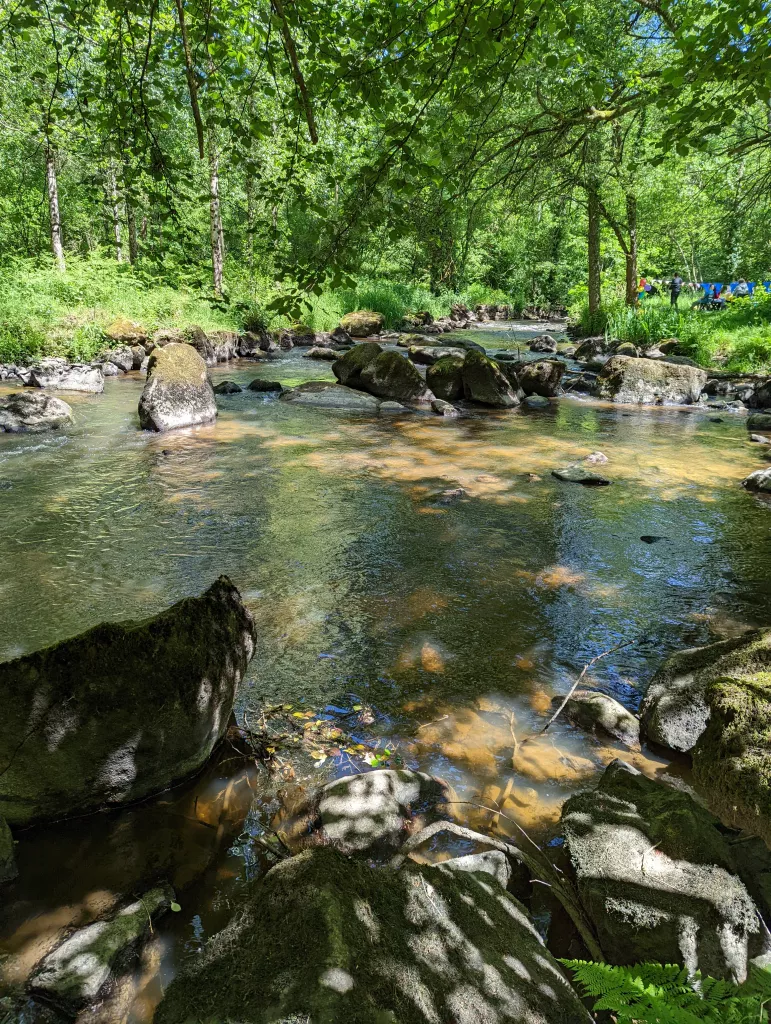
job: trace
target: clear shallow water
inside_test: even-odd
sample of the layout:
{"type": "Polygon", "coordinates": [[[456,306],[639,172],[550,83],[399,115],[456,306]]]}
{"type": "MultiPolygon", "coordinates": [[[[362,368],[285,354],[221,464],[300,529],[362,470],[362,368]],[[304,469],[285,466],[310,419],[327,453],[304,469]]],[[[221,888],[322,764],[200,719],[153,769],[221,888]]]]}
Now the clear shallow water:
{"type": "MultiPolygon", "coordinates": [[[[256,617],[259,644],[240,697],[240,713],[279,701],[348,707],[356,700],[376,709],[360,738],[388,743],[405,762],[446,776],[464,799],[499,807],[537,835],[548,835],[565,797],[622,754],[651,773],[680,771],[657,758],[601,744],[561,723],[514,754],[514,745],[544,723],[552,695],[565,692],[586,661],[624,639],[638,642],[596,665],[591,679],[634,709],[650,676],[665,654],[768,622],[771,508],[738,485],[761,461],[741,418],[695,410],[642,410],[564,399],[549,410],[488,413],[454,422],[421,415],[376,419],[297,407],[251,392],[217,398],[221,416],[213,426],[159,436],[138,431],[135,411],[143,380],[135,375],[107,382],[104,396],[71,396],[77,424],[63,436],[0,436],[0,658],[14,657],[108,619],[144,617],[205,588],[223,571],[233,578],[256,617]],[[550,471],[597,448],[609,457],[610,488],[586,489],[552,479],[550,471]],[[467,496],[445,504],[440,492],[459,487],[467,496]]],[[[0,950],[9,953],[0,984],[17,983],[65,926],[89,920],[146,879],[163,872],[180,886],[183,912],[162,923],[137,972],[138,989],[126,985],[99,1019],[147,1020],[174,965],[228,919],[244,881],[267,866],[264,853],[240,832],[286,821],[307,783],[302,772],[288,783],[232,761],[144,808],[20,834],[20,875],[0,912],[0,950]]],[[[217,367],[211,375],[245,384],[256,376],[288,382],[332,377],[329,365],[292,353],[274,361],[217,367]]],[[[524,344],[533,326],[469,332],[492,351],[524,344]]],[[[329,772],[352,770],[343,757],[311,773],[321,782],[329,772]]],[[[466,816],[477,826],[490,826],[491,814],[470,806],[466,816]]]]}

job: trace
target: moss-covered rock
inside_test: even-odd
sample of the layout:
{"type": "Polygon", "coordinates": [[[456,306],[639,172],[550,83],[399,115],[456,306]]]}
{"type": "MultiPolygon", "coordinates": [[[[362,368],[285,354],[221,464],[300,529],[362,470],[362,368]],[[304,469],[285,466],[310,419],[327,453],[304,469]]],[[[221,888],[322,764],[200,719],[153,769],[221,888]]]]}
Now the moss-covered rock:
{"type": "Polygon", "coordinates": [[[9,827],[4,818],[0,814],[0,885],[6,882],[13,880],[17,874],[14,849],[14,841],[9,827]]]}
{"type": "Polygon", "coordinates": [[[195,349],[208,367],[217,363],[214,345],[207,335],[200,326],[192,325],[184,329],[183,333],[184,341],[195,349]]]}
{"type": "Polygon", "coordinates": [[[559,360],[540,360],[535,362],[517,363],[515,368],[519,385],[526,396],[534,395],[546,398],[557,397],[561,391],[561,383],[566,367],[564,363],[559,360]]]}
{"type": "Polygon", "coordinates": [[[465,398],[469,400],[497,408],[512,408],[519,405],[519,399],[515,391],[499,365],[481,352],[470,350],[466,355],[463,366],[462,375],[465,398]]]}
{"type": "Polygon", "coordinates": [[[0,665],[0,765],[0,812],[13,825],[83,813],[103,807],[135,801],[159,791],[200,769],[225,731],[239,685],[255,647],[254,624],[229,578],[222,577],[201,596],[185,599],[160,614],[139,623],[105,623],[51,647],[0,665]]]}
{"type": "Polygon", "coordinates": [[[446,356],[427,368],[426,374],[426,384],[437,398],[452,402],[463,397],[463,373],[464,357],[446,356]]]}
{"type": "Polygon", "coordinates": [[[598,397],[624,404],[674,404],[683,405],[697,402],[707,380],[707,372],[695,366],[681,365],[666,361],[638,358],[622,355],[611,356],[602,368],[596,383],[596,393],[598,397]]]}
{"type": "Polygon", "coordinates": [[[309,1019],[317,1024],[422,1024],[455,1021],[542,1024],[589,1024],[590,1018],[539,937],[525,908],[486,871],[468,872],[408,863],[399,871],[373,869],[358,860],[350,860],[331,848],[319,848],[285,861],[247,889],[237,916],[173,981],[155,1015],[155,1024],[261,1024],[290,1019],[309,1019]]]}
{"type": "Polygon", "coordinates": [[[752,473],[742,481],[742,486],[751,491],[762,493],[767,493],[771,492],[771,469],[765,469],[757,470],[752,473]]]}
{"type": "MultiPolygon", "coordinates": [[[[609,695],[598,691],[583,690],[579,689],[572,694],[562,713],[566,719],[575,725],[588,731],[610,736],[632,746],[639,745],[639,721],[630,711],[609,695]]],[[[560,707],[564,699],[560,696],[554,696],[552,703],[555,710],[560,707]]]]}
{"type": "Polygon", "coordinates": [[[724,822],[747,830],[758,835],[771,847],[771,671],[755,671],[750,677],[717,679],[707,686],[706,699],[710,712],[708,724],[693,751],[694,776],[698,785],[707,795],[710,806],[724,822]]]}
{"type": "Polygon", "coordinates": [[[339,326],[353,338],[369,337],[380,333],[384,324],[384,317],[381,313],[368,310],[359,310],[345,315],[341,320],[339,326]]]}
{"type": "Polygon", "coordinates": [[[140,345],[144,346],[148,339],[147,330],[140,324],[124,317],[119,317],[110,324],[103,332],[112,345],[140,345]]]}
{"type": "Polygon", "coordinates": [[[771,413],[758,412],[750,415],[747,420],[746,425],[749,431],[767,431],[771,430],[771,413]]]}
{"type": "Polygon", "coordinates": [[[33,972],[28,987],[33,996],[51,1002],[67,1014],[73,1016],[86,1006],[98,1000],[113,977],[114,967],[132,968],[127,958],[152,931],[152,923],[169,909],[176,895],[168,885],[161,885],[145,893],[138,899],[121,909],[109,919],[97,921],[74,932],[43,959],[33,972]]]}
{"type": "Polygon", "coordinates": [[[216,418],[217,410],[212,387],[204,360],[190,344],[171,343],[165,346],[154,349],[150,356],[147,368],[147,380],[139,401],[138,410],[140,424],[143,429],[160,431],[210,422],[216,418]]]}
{"type": "Polygon", "coordinates": [[[374,361],[383,350],[377,343],[363,343],[355,346],[349,350],[332,365],[332,370],[335,376],[341,384],[351,387],[359,387],[360,376],[362,371],[370,362],[374,361]]]}
{"type": "Polygon", "coordinates": [[[429,392],[425,381],[411,361],[398,352],[390,350],[380,352],[375,359],[368,362],[360,372],[358,385],[377,397],[403,402],[422,401],[430,401],[435,396],[429,392]]]}
{"type": "Polygon", "coordinates": [[[767,941],[754,904],[737,874],[729,849],[715,819],[687,794],[650,779],[618,760],[607,768],[596,789],[572,796],[563,807],[562,824],[581,902],[595,927],[603,952],[610,963],[631,964],[652,960],[682,964],[691,970],[740,982],[746,977],[749,958],[766,950],[767,941]]]}

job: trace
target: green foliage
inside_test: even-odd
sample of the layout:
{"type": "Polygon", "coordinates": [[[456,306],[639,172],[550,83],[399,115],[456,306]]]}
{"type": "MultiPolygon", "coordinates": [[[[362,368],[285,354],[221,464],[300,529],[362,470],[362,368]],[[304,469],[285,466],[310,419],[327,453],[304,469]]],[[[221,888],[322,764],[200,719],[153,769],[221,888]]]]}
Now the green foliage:
{"type": "Polygon", "coordinates": [[[562,960],[563,964],[573,973],[574,981],[584,996],[596,999],[593,1008],[595,1012],[610,1011],[619,1024],[720,1024],[762,1024],[769,1021],[768,1007],[771,1003],[771,972],[754,967],[747,982],[741,986],[710,978],[690,978],[687,971],[678,965],[643,964],[626,967],[578,960],[562,960]]]}

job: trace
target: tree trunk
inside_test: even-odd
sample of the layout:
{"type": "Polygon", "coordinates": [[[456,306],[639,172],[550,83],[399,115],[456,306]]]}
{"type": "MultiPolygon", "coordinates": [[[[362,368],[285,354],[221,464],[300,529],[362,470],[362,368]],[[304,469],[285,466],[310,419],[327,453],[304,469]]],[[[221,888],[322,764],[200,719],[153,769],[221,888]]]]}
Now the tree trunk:
{"type": "Polygon", "coordinates": [[[208,133],[209,180],[210,190],[210,221],[213,279],[213,287],[216,298],[222,297],[223,283],[224,243],[221,214],[219,187],[219,171],[217,145],[214,130],[210,126],[208,133]]]}
{"type": "Polygon", "coordinates": [[[247,263],[249,275],[250,285],[252,280],[254,259],[254,181],[251,172],[247,172],[245,187],[246,188],[247,210],[247,263]]]}
{"type": "Polygon", "coordinates": [[[637,198],[631,194],[626,195],[627,224],[629,239],[628,248],[625,253],[626,273],[626,306],[636,306],[638,299],[638,269],[637,265],[638,249],[637,222],[637,198]]]}
{"type": "Polygon", "coordinates": [[[135,210],[131,199],[127,197],[126,204],[126,210],[128,237],[129,262],[133,264],[136,262],[138,255],[138,248],[136,218],[135,210]]]}
{"type": "Polygon", "coordinates": [[[107,187],[112,216],[114,237],[116,250],[116,258],[118,262],[123,262],[123,256],[121,230],[120,207],[117,185],[116,173],[114,165],[111,161],[107,170],[107,187]]]}
{"type": "Polygon", "coordinates": [[[601,305],[601,248],[600,239],[601,235],[600,206],[596,190],[591,188],[588,193],[588,298],[590,315],[597,313],[601,305]]]}
{"type": "Polygon", "coordinates": [[[61,272],[65,272],[66,266],[62,240],[62,234],[54,153],[47,141],[46,146],[46,181],[50,219],[51,245],[57,268],[61,272]]]}

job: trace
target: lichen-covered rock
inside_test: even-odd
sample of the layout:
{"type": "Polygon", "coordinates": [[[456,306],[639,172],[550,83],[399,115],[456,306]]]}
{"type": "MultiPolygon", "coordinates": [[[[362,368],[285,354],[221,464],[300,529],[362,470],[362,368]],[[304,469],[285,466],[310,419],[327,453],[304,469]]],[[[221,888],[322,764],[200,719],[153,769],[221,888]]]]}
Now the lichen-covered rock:
{"type": "Polygon", "coordinates": [[[374,360],[369,361],[359,374],[358,385],[379,398],[395,400],[400,402],[431,401],[435,396],[428,391],[425,381],[411,361],[398,352],[392,350],[380,352],[374,360]]]}
{"type": "Polygon", "coordinates": [[[583,339],[576,349],[573,357],[580,362],[591,361],[597,357],[608,353],[613,343],[608,341],[604,336],[594,336],[583,339]]]}
{"type": "Polygon", "coordinates": [[[57,429],[74,421],[71,407],[62,400],[52,395],[29,391],[22,391],[0,398],[0,432],[17,433],[27,432],[38,433],[57,429]]]}
{"type": "Polygon", "coordinates": [[[466,871],[406,862],[398,871],[375,869],[323,846],[289,859],[247,886],[234,919],[174,979],[156,1013],[155,1024],[182,1024],[212,1020],[257,1024],[293,1020],[353,1024],[454,1022],[512,1024],[591,1024],[589,1015],[543,943],[526,909],[485,870],[466,871]]]}
{"type": "Polygon", "coordinates": [[[13,880],[17,875],[17,871],[15,859],[13,838],[9,827],[4,818],[0,814],[0,885],[13,880]]]}
{"type": "Polygon", "coordinates": [[[377,343],[362,343],[353,347],[332,364],[332,372],[341,384],[351,387],[359,387],[360,376],[362,371],[370,362],[374,361],[383,350],[377,343]]]}
{"type": "Polygon", "coordinates": [[[211,366],[215,365],[217,361],[213,344],[201,327],[194,325],[185,329],[184,334],[184,341],[196,351],[207,366],[211,366]]]}
{"type": "Polygon", "coordinates": [[[457,356],[446,356],[429,366],[426,372],[426,385],[437,398],[452,402],[463,397],[463,370],[465,355],[463,357],[457,356]]]}
{"type": "Polygon", "coordinates": [[[227,362],[234,358],[238,355],[239,343],[239,335],[233,331],[220,330],[212,332],[208,336],[214,351],[214,357],[216,362],[227,362]]]}
{"type": "Polygon", "coordinates": [[[517,394],[502,370],[495,361],[475,350],[467,351],[462,370],[462,376],[465,398],[472,401],[497,408],[512,408],[519,405],[517,394]]]}
{"type": "Polygon", "coordinates": [[[139,345],[144,346],[147,340],[147,332],[142,325],[124,317],[119,317],[103,332],[113,345],[121,345],[126,346],[139,345]]]}
{"type": "Polygon", "coordinates": [[[514,365],[519,385],[526,396],[536,395],[541,397],[550,398],[558,396],[561,391],[561,382],[566,368],[564,363],[559,360],[540,360],[536,362],[521,362],[514,365]]]}
{"type": "Polygon", "coordinates": [[[366,310],[361,310],[347,314],[341,319],[339,327],[353,338],[362,337],[368,337],[379,334],[384,324],[384,317],[382,313],[366,310]]]}
{"type": "Polygon", "coordinates": [[[243,391],[243,388],[234,381],[226,380],[217,384],[213,389],[215,394],[228,395],[239,393],[243,391]]]}
{"type": "Polygon", "coordinates": [[[746,978],[749,957],[765,952],[767,943],[754,903],[739,878],[728,847],[715,819],[687,794],[653,781],[623,762],[615,761],[606,769],[597,788],[571,797],[563,807],[562,826],[581,902],[594,925],[605,956],[610,963],[631,964],[654,960],[665,963],[680,963],[693,972],[740,982],[746,978]]]}
{"type": "Polygon", "coordinates": [[[311,406],[372,414],[377,415],[381,404],[378,398],[363,391],[326,381],[309,381],[283,392],[280,397],[281,401],[298,405],[311,406]]]}
{"type": "Polygon", "coordinates": [[[362,774],[338,779],[326,785],[320,795],[318,810],[321,837],[347,854],[384,855],[392,853],[408,836],[441,816],[440,807],[453,797],[446,784],[433,776],[409,770],[380,769],[362,774]]]}
{"type": "Polygon", "coordinates": [[[160,328],[153,333],[152,342],[153,346],[162,347],[171,343],[185,343],[186,339],[185,332],[177,328],[160,328]]]}
{"type": "Polygon", "coordinates": [[[541,353],[556,353],[557,349],[557,341],[551,336],[547,334],[543,334],[531,340],[529,347],[531,351],[541,353]]]}
{"type": "Polygon", "coordinates": [[[252,618],[231,581],[222,576],[203,596],[185,599],[156,616],[139,623],[104,623],[70,640],[0,665],[0,765],[0,811],[11,825],[69,816],[142,799],[199,770],[225,731],[239,684],[254,650],[255,634],[252,618]]]}
{"type": "Polygon", "coordinates": [[[28,984],[30,995],[52,1003],[68,1015],[75,1016],[78,1012],[99,999],[113,978],[114,969],[120,966],[130,970],[128,955],[134,952],[139,944],[151,934],[153,922],[170,908],[176,896],[170,886],[164,884],[144,893],[140,898],[118,910],[111,918],[97,921],[76,930],[44,958],[33,971],[28,984]]]}
{"type": "Polygon", "coordinates": [[[112,349],[107,355],[107,361],[113,364],[124,372],[128,372],[133,369],[134,357],[132,350],[128,345],[119,345],[112,349]]]}
{"type": "Polygon", "coordinates": [[[706,371],[694,366],[681,365],[665,361],[633,358],[629,356],[617,355],[610,358],[601,370],[596,383],[596,393],[598,397],[624,404],[674,404],[683,405],[697,402],[707,379],[706,371]]]}
{"type": "Polygon", "coordinates": [[[301,322],[293,322],[288,328],[284,329],[279,332],[279,344],[282,349],[290,349],[294,347],[308,347],[316,344],[316,334],[314,330],[301,322]]]}
{"type": "MultiPolygon", "coordinates": [[[[562,715],[570,722],[587,731],[608,735],[630,746],[635,746],[639,744],[640,725],[638,719],[620,703],[609,695],[602,692],[578,689],[574,692],[562,711],[562,715]]],[[[560,706],[565,698],[556,695],[551,702],[556,711],[560,706]]]]}
{"type": "Polygon", "coordinates": [[[56,390],[68,390],[89,393],[102,393],[104,389],[104,376],[100,367],[83,364],[70,364],[64,359],[54,357],[43,359],[31,369],[28,386],[56,390]]]}
{"type": "Polygon", "coordinates": [[[617,344],[614,348],[614,355],[623,355],[636,358],[640,356],[640,349],[632,343],[628,341],[624,341],[617,344]]]}
{"type": "Polygon", "coordinates": [[[147,370],[147,378],[138,406],[140,425],[145,429],[159,431],[211,422],[217,415],[214,394],[205,363],[194,347],[188,344],[171,343],[163,347],[154,349],[149,359],[147,370]]]}
{"type": "Polygon", "coordinates": [[[109,360],[100,364],[100,366],[102,373],[105,378],[109,377],[120,376],[121,372],[120,368],[109,360]]]}

